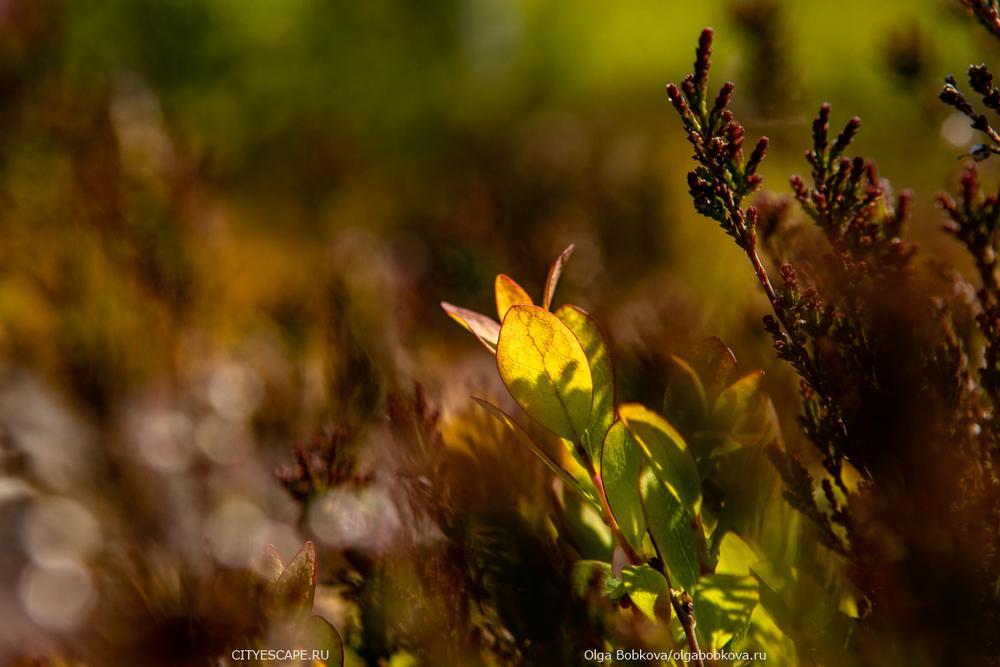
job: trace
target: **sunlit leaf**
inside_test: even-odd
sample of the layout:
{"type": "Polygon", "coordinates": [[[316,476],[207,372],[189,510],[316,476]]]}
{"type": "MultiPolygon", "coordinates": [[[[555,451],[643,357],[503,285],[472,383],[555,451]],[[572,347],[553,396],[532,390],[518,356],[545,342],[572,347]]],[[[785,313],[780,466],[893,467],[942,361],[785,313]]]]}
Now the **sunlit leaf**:
{"type": "Polygon", "coordinates": [[[573,252],[575,246],[571,243],[557,258],[550,267],[546,281],[543,302],[543,306],[545,310],[549,310],[551,306],[553,297],[564,266],[573,252]]]}
{"type": "Polygon", "coordinates": [[[662,574],[648,565],[644,565],[626,567],[622,574],[622,578],[625,590],[633,603],[641,612],[651,620],[656,621],[658,617],[663,620],[669,619],[670,613],[670,592],[668,583],[662,574]]]}
{"type": "Polygon", "coordinates": [[[747,576],[751,574],[751,568],[759,559],[751,547],[740,537],[736,533],[728,532],[722,538],[719,550],[719,557],[715,570],[715,574],[729,574],[741,576],[747,576]]]}
{"type": "Polygon", "coordinates": [[[646,527],[639,490],[638,480],[642,457],[639,447],[621,421],[616,421],[609,430],[604,442],[601,467],[601,476],[610,509],[628,543],[638,552],[642,552],[642,545],[646,527]]]}
{"type": "Polygon", "coordinates": [[[567,535],[583,558],[592,559],[611,560],[614,548],[614,539],[610,529],[603,519],[603,513],[595,506],[575,494],[565,494],[563,498],[565,526],[568,530],[567,535]]]}
{"type": "Polygon", "coordinates": [[[501,322],[509,309],[509,308],[515,305],[533,305],[533,301],[528,293],[517,283],[511,278],[504,274],[499,274],[495,280],[495,297],[498,315],[501,322]]]}
{"type": "Polygon", "coordinates": [[[317,577],[317,563],[315,546],[312,541],[307,541],[289,563],[275,584],[273,590],[273,597],[278,608],[289,614],[306,614],[311,612],[317,577]]]}
{"type": "Polygon", "coordinates": [[[583,435],[583,445],[593,461],[599,466],[601,458],[600,450],[606,434],[614,420],[615,390],[614,370],[606,338],[600,326],[583,309],[570,305],[564,305],[555,312],[556,316],[570,328],[581,344],[588,361],[593,381],[593,401],[589,423],[583,435]]]}
{"type": "Polygon", "coordinates": [[[713,409],[713,416],[719,423],[728,425],[730,430],[734,431],[738,430],[751,410],[754,398],[758,395],[764,372],[760,369],[742,377],[722,391],[716,400],[713,409]]]}
{"type": "Polygon", "coordinates": [[[752,614],[759,601],[759,596],[757,580],[751,576],[741,576],[729,574],[712,574],[701,578],[694,588],[692,595],[696,612],[697,622],[696,629],[705,650],[717,650],[737,645],[747,632],[752,614]]]}
{"type": "Polygon", "coordinates": [[[638,404],[626,404],[619,407],[619,416],[638,443],[650,463],[652,470],[664,485],[695,515],[700,509],[701,491],[699,473],[696,464],[680,434],[661,416],[638,404]]]}
{"type": "Polygon", "coordinates": [[[495,354],[501,325],[491,318],[470,310],[455,306],[446,302],[441,302],[441,307],[453,319],[476,336],[479,341],[489,350],[495,354]]]}
{"type": "Polygon", "coordinates": [[[497,349],[497,362],[501,378],[515,400],[529,416],[557,435],[573,442],[579,442],[589,423],[593,394],[593,382],[584,350],[574,334],[559,318],[545,310],[535,306],[517,305],[508,311],[501,329],[497,349]]]}
{"type": "Polygon", "coordinates": [[[658,479],[655,475],[647,471],[640,480],[640,491],[647,525],[657,551],[663,560],[674,586],[690,591],[698,579],[700,571],[695,541],[694,516],[658,479]]]}
{"type": "Polygon", "coordinates": [[[503,410],[484,399],[476,397],[471,398],[483,407],[494,417],[521,437],[535,455],[539,457],[547,467],[564,481],[567,486],[592,503],[595,507],[600,508],[596,500],[591,493],[584,489],[580,482],[559,465],[550,455],[535,442],[525,429],[503,410]]]}

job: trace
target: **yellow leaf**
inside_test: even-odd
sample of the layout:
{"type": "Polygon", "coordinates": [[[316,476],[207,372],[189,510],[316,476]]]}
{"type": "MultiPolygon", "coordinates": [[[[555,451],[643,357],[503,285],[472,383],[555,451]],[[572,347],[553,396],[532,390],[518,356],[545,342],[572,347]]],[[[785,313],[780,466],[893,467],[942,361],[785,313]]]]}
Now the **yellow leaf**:
{"type": "Polygon", "coordinates": [[[510,307],[514,305],[533,305],[533,302],[529,294],[517,283],[511,278],[504,274],[500,274],[496,277],[495,284],[495,298],[497,307],[498,317],[502,321],[510,307]]]}
{"type": "Polygon", "coordinates": [[[509,310],[500,331],[497,349],[497,362],[501,378],[515,400],[529,416],[560,437],[578,444],[589,423],[593,398],[593,381],[585,352],[573,332],[556,316],[539,307],[526,305],[516,305],[509,310]]]}
{"type": "Polygon", "coordinates": [[[585,432],[582,444],[600,472],[601,450],[605,437],[615,418],[614,410],[615,398],[615,382],[614,371],[606,338],[599,325],[585,311],[575,306],[565,305],[556,310],[555,315],[567,325],[581,343],[588,361],[593,382],[593,401],[590,422],[585,432]]]}

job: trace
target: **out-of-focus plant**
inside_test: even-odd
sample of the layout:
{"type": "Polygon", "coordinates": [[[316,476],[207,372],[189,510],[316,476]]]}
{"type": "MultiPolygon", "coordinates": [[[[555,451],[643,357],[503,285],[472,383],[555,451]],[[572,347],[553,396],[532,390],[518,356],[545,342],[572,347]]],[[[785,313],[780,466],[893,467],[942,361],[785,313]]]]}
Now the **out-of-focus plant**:
{"type": "MultiPolygon", "coordinates": [[[[344,666],[343,643],[337,630],[321,616],[312,614],[318,571],[316,550],[313,542],[307,542],[286,565],[274,545],[267,545],[258,559],[256,571],[263,581],[263,609],[269,624],[267,633],[256,641],[256,649],[262,651],[281,647],[284,655],[293,655],[293,651],[302,651],[308,658],[288,661],[292,664],[306,664],[311,667],[344,666]]],[[[239,660],[235,663],[254,665],[258,662],[251,653],[248,660],[239,660]]],[[[233,653],[242,657],[248,652],[244,649],[242,653],[233,653]]],[[[281,660],[282,655],[274,654],[281,660]]]]}
{"type": "MultiPolygon", "coordinates": [[[[734,86],[726,82],[713,100],[707,91],[713,31],[706,29],[700,37],[693,73],[667,92],[681,118],[698,165],[687,177],[696,211],[718,222],[744,252],[772,307],[764,322],[779,357],[789,363],[800,378],[802,431],[818,451],[820,466],[810,466],[799,454],[772,447],[769,454],[786,485],[785,498],[818,526],[823,545],[847,558],[849,574],[861,593],[858,623],[848,646],[869,661],[889,643],[904,641],[893,657],[914,664],[936,664],[946,659],[984,665],[998,657],[995,630],[1000,611],[998,547],[1000,543],[996,385],[997,342],[993,234],[996,200],[979,194],[972,170],[963,178],[963,204],[942,200],[954,221],[952,231],[972,249],[985,285],[978,322],[986,344],[975,341],[955,284],[923,275],[914,261],[916,246],[902,239],[911,203],[908,192],[895,197],[870,160],[845,155],[862,123],[855,116],[834,139],[829,136],[830,105],[824,103],[812,125],[811,182],[795,175],[790,179],[795,201],[821,234],[813,249],[789,242],[794,221],[787,202],[764,196],[756,206],[748,202],[762,182],[756,171],[766,153],[768,138],[760,139],[748,156],[743,150],[744,130],[729,108],[734,86]],[[781,283],[773,284],[762,248],[778,268],[781,283]],[[981,353],[986,361],[979,369],[972,360],[981,353]]],[[[949,79],[941,98],[973,119],[973,126],[1000,142],[984,116],[976,113],[949,79]]],[[[989,108],[998,108],[1000,97],[984,68],[973,68],[969,77],[989,108]]],[[[996,147],[982,146],[972,150],[977,160],[987,157],[996,147]]]]}
{"type": "MultiPolygon", "coordinates": [[[[682,642],[691,664],[702,665],[701,650],[727,656],[718,664],[747,659],[760,645],[748,639],[753,622],[766,623],[764,610],[754,615],[759,603],[758,582],[750,570],[760,559],[735,530],[735,508],[713,482],[721,460],[739,449],[776,437],[760,391],[761,371],[734,377],[735,357],[717,338],[705,343],[712,353],[711,376],[702,377],[688,361],[674,356],[676,375],[664,409],[686,425],[687,437],[662,415],[642,405],[616,402],[615,372],[607,338],[595,320],[581,308],[568,304],[552,309],[557,282],[572,251],[571,245],[551,265],[540,307],[519,284],[506,275],[496,276],[495,289],[498,320],[443,302],[442,309],[476,336],[495,357],[501,380],[524,413],[560,440],[561,450],[553,454],[511,415],[483,398],[474,399],[522,440],[603,525],[611,540],[605,558],[582,558],[573,567],[581,593],[593,585],[612,601],[631,605],[653,622],[672,624],[676,642],[682,642]]],[[[581,531],[568,520],[565,527],[569,534],[581,531]]]]}

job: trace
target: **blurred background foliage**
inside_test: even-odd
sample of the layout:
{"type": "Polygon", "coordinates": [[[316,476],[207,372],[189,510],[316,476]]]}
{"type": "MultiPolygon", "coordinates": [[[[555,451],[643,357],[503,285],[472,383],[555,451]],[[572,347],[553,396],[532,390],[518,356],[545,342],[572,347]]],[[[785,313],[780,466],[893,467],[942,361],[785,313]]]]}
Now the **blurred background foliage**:
{"type": "MultiPolygon", "coordinates": [[[[568,552],[553,545],[546,517],[552,494],[544,469],[467,400],[470,392],[503,395],[489,358],[436,307],[444,299],[489,313],[494,274],[515,274],[537,298],[548,261],[571,241],[578,249],[561,285],[561,299],[586,306],[609,331],[620,367],[620,397],[659,406],[670,357],[715,334],[732,346],[746,370],[762,367],[790,445],[796,448],[796,397],[791,373],[776,362],[759,324],[764,305],[736,247],[692,209],[685,181],[690,152],[662,88],[689,70],[694,40],[704,24],[717,28],[715,79],[737,83],[736,109],[751,135],[772,137],[764,188],[785,193],[789,173],[804,172],[811,114],[828,99],[837,125],[856,113],[866,124],[856,144],[897,186],[916,190],[912,234],[932,258],[969,268],[957,245],[943,235],[932,195],[952,185],[973,131],[935,98],[942,78],[976,61],[996,65],[997,48],[954,2],[793,2],[789,0],[624,1],[452,0],[431,3],[234,0],[0,0],[0,545],[0,662],[65,659],[86,664],[207,664],[230,647],[248,647],[252,630],[233,576],[268,542],[289,558],[307,538],[319,541],[321,575],[316,608],[342,631],[350,663],[556,664],[582,662],[582,647],[600,646],[608,619],[570,596],[568,552]]],[[[803,635],[772,641],[780,664],[842,663],[812,586],[838,587],[810,532],[780,500],[766,464],[756,504],[762,549],[789,565],[823,571],[785,592],[803,635]]]]}

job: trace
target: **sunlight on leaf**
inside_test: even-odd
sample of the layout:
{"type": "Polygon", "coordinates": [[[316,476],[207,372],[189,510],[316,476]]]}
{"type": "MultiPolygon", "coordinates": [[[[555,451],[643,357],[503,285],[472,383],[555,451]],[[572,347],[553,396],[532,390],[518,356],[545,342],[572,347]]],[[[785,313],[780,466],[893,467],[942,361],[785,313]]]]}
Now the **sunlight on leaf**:
{"type": "Polygon", "coordinates": [[[693,516],[663,484],[651,472],[647,472],[640,480],[640,490],[647,524],[657,550],[663,560],[674,586],[690,591],[698,579],[700,571],[695,543],[693,516]]]}
{"type": "Polygon", "coordinates": [[[589,423],[593,398],[593,382],[585,353],[573,332],[554,315],[536,306],[517,305],[508,311],[501,329],[497,349],[497,362],[501,378],[515,400],[527,414],[558,436],[579,443],[589,423]]]}
{"type": "Polygon", "coordinates": [[[752,614],[759,601],[758,585],[755,577],[726,574],[713,574],[701,578],[692,592],[697,616],[697,631],[706,650],[722,649],[730,645],[737,646],[748,630],[752,614]]]}
{"type": "Polygon", "coordinates": [[[615,399],[615,379],[613,366],[606,338],[600,327],[590,315],[578,307],[565,304],[555,312],[556,316],[570,328],[580,342],[587,358],[593,381],[593,401],[589,425],[583,434],[583,445],[600,472],[601,449],[606,433],[615,419],[614,411],[615,399]]]}
{"type": "Polygon", "coordinates": [[[518,283],[508,276],[504,274],[499,274],[495,280],[495,298],[499,320],[500,318],[501,322],[511,306],[518,305],[533,305],[533,301],[530,296],[518,283]]]}
{"type": "Polygon", "coordinates": [[[676,498],[683,502],[693,514],[698,514],[701,502],[701,488],[699,474],[696,464],[681,436],[664,418],[639,404],[626,404],[619,407],[619,416],[638,443],[651,465],[651,469],[676,498]]]}
{"type": "Polygon", "coordinates": [[[622,577],[625,589],[631,600],[640,611],[652,621],[669,619],[670,613],[670,592],[668,583],[661,573],[646,564],[626,567],[622,573],[622,577]]]}
{"type": "Polygon", "coordinates": [[[604,442],[601,466],[601,476],[610,509],[628,543],[638,552],[642,552],[642,544],[646,526],[637,480],[639,476],[642,457],[639,447],[621,421],[617,421],[609,430],[604,442]]]}
{"type": "Polygon", "coordinates": [[[450,304],[446,302],[441,302],[441,306],[446,313],[466,329],[475,335],[484,346],[495,355],[499,336],[500,326],[495,320],[479,313],[450,304]]]}
{"type": "Polygon", "coordinates": [[[751,568],[759,559],[751,547],[738,535],[728,531],[722,539],[719,551],[719,558],[715,570],[715,574],[729,574],[743,576],[750,576],[751,568]]]}
{"type": "Polygon", "coordinates": [[[614,549],[614,538],[609,527],[603,520],[603,513],[596,508],[590,503],[575,494],[563,494],[563,511],[569,535],[574,546],[583,558],[590,558],[611,561],[614,549]]]}
{"type": "Polygon", "coordinates": [[[570,244],[559,256],[552,264],[549,270],[545,286],[543,304],[544,310],[549,310],[551,306],[553,297],[564,266],[573,252],[575,247],[574,244],[570,244]]]}

